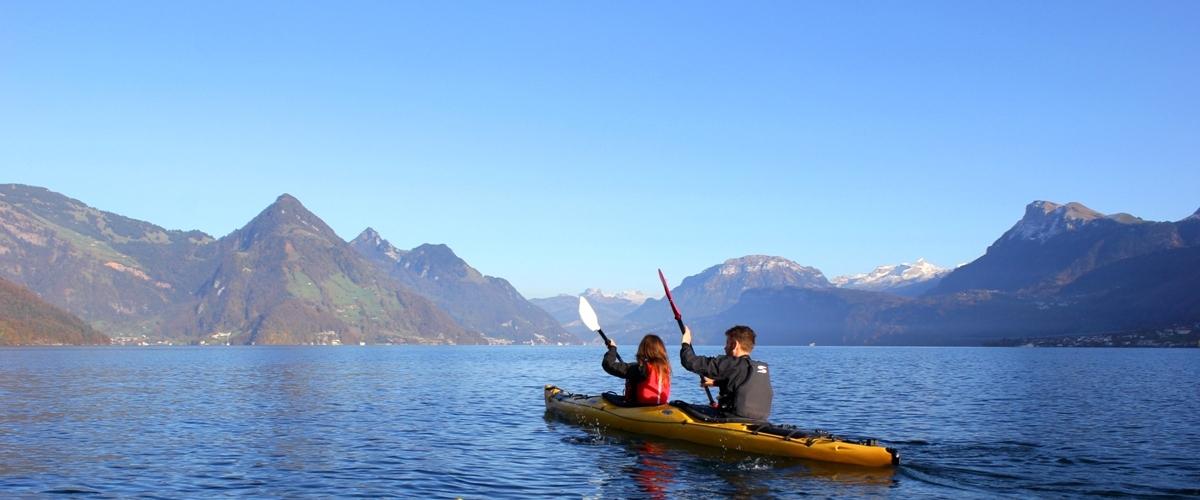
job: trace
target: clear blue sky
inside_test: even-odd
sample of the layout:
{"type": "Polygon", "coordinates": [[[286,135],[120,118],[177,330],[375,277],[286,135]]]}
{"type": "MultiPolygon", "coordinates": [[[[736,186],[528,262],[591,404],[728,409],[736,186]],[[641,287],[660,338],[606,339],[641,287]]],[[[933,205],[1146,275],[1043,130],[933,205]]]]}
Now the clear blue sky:
{"type": "Polygon", "coordinates": [[[730,257],[759,253],[784,256],[834,276],[921,257],[946,266],[974,260],[1036,200],[1078,201],[1105,213],[1124,211],[1153,220],[1180,220],[1200,207],[1200,2],[751,2],[747,3],[543,2],[9,2],[0,5],[0,181],[41,185],[101,208],[175,229],[200,229],[218,237],[240,227],[285,191],[296,196],[348,240],[370,225],[400,247],[444,242],[482,272],[507,278],[528,297],[593,288],[657,290],[655,268],[662,267],[675,282],[730,257]]]}

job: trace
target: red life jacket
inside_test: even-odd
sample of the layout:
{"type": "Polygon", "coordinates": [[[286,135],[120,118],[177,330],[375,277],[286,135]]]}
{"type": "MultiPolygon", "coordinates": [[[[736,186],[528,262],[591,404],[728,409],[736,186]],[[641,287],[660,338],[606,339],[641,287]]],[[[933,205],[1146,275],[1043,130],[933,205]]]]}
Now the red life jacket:
{"type": "Polygon", "coordinates": [[[663,372],[654,364],[646,363],[647,377],[634,383],[627,381],[625,395],[626,401],[633,401],[638,404],[649,405],[661,405],[669,402],[670,384],[670,376],[663,372]]]}

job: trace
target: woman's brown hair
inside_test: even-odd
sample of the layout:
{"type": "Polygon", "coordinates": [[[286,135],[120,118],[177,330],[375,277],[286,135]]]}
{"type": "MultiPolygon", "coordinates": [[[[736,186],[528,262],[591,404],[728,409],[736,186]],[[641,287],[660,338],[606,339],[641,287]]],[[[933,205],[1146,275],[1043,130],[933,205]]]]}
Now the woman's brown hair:
{"type": "Polygon", "coordinates": [[[666,353],[665,346],[661,338],[654,334],[647,334],[643,338],[639,345],[636,356],[638,361],[642,363],[653,364],[658,368],[659,372],[670,378],[671,370],[670,363],[666,353]]]}

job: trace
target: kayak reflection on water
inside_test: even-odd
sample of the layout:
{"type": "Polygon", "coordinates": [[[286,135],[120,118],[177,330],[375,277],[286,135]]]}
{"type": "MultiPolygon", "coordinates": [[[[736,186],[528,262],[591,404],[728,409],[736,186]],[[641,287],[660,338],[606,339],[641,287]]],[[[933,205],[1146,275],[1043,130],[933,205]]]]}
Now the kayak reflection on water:
{"type": "Polygon", "coordinates": [[[643,441],[634,445],[637,452],[637,462],[633,467],[633,478],[640,491],[655,499],[668,499],[667,492],[674,478],[674,466],[665,458],[666,447],[660,443],[643,441]]]}
{"type": "Polygon", "coordinates": [[[641,492],[653,498],[665,498],[678,497],[680,492],[699,493],[695,484],[688,484],[680,478],[690,477],[694,480],[697,474],[712,474],[721,479],[710,492],[728,496],[754,498],[775,496],[786,493],[793,494],[798,490],[779,491],[780,478],[797,487],[805,482],[818,481],[849,487],[879,487],[879,494],[885,494],[895,481],[895,468],[864,467],[860,466],[755,455],[672,441],[648,441],[631,434],[619,438],[611,431],[604,431],[614,439],[629,439],[628,449],[636,453],[636,463],[630,467],[632,477],[641,492]]]}
{"type": "MultiPolygon", "coordinates": [[[[879,494],[885,494],[895,482],[897,468],[867,467],[799,459],[748,454],[733,450],[704,446],[683,441],[649,440],[641,435],[608,428],[602,430],[585,425],[582,429],[591,439],[563,439],[564,443],[583,445],[619,445],[626,450],[624,463],[612,463],[613,455],[598,455],[597,468],[609,476],[599,481],[605,484],[632,486],[637,490],[609,491],[616,496],[660,498],[708,494],[743,497],[757,497],[793,494],[805,483],[815,481],[849,487],[877,487],[879,494]],[[791,485],[788,491],[779,491],[780,479],[791,485]],[[695,481],[706,476],[720,480],[715,482],[695,481]]],[[[547,414],[546,421],[549,428],[564,430],[581,428],[556,426],[557,420],[547,414]]]]}

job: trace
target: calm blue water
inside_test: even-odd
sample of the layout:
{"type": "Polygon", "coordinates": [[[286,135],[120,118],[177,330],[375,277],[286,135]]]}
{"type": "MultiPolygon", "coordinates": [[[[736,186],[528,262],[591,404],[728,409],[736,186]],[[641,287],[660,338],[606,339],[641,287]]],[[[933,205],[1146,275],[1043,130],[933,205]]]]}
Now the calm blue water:
{"type": "MultiPolygon", "coordinates": [[[[761,347],[755,356],[771,363],[776,393],[774,421],[824,429],[845,435],[876,437],[902,451],[903,465],[893,471],[876,471],[742,455],[628,435],[601,435],[545,418],[541,387],[549,382],[574,392],[617,390],[621,382],[602,373],[600,347],[395,347],[33,348],[0,349],[0,490],[5,496],[73,492],[112,496],[276,496],[569,497],[852,496],[957,497],[1109,495],[1200,495],[1200,350],[1105,349],[761,347]]],[[[692,377],[677,369],[673,397],[698,401],[705,398],[692,377]]]]}

